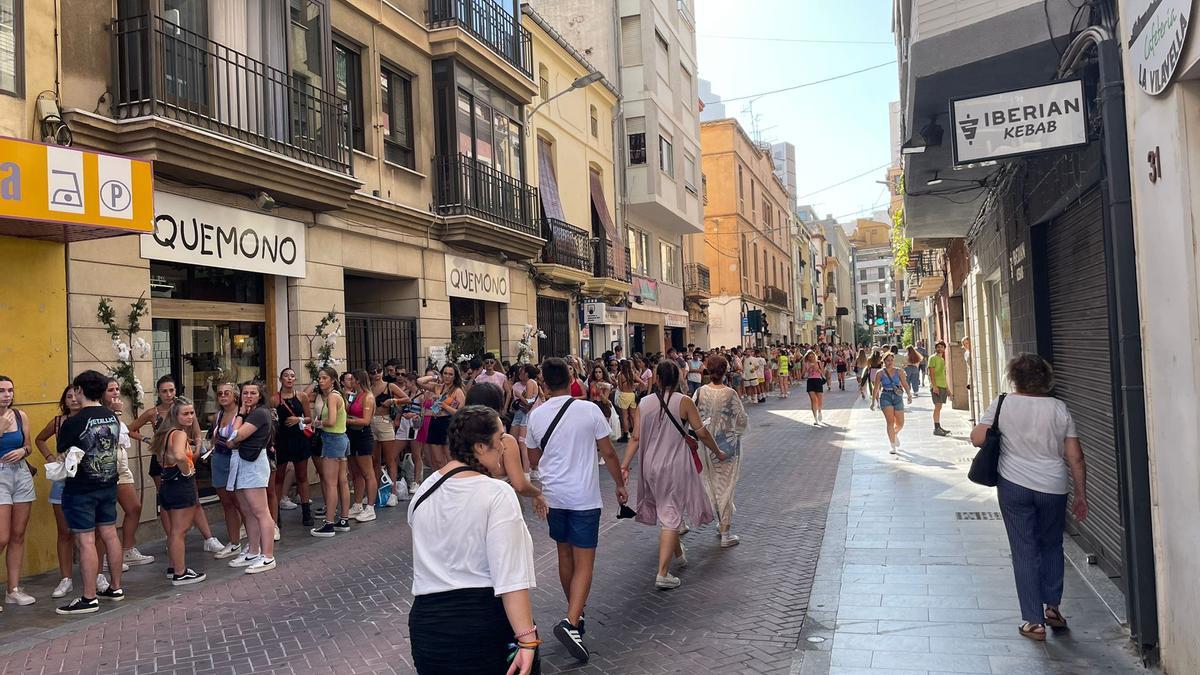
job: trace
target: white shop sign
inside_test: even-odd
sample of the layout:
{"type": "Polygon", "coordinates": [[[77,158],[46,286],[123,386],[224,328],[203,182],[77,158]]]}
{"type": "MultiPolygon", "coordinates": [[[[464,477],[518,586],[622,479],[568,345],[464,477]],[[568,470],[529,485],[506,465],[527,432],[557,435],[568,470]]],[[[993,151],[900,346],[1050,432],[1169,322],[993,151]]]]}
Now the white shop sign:
{"type": "Polygon", "coordinates": [[[1081,80],[1069,80],[1042,86],[969,98],[953,99],[950,105],[955,164],[1000,159],[1049,150],[1084,145],[1088,142],[1086,104],[1081,80]]]}
{"type": "Polygon", "coordinates": [[[306,273],[306,226],[301,222],[199,200],[156,190],[154,200],[156,216],[154,233],[140,236],[140,257],[147,259],[302,278],[306,273]]]}
{"type": "Polygon", "coordinates": [[[664,314],[664,322],[666,327],[679,328],[686,328],[688,325],[688,315],[664,314]]]}
{"type": "Polygon", "coordinates": [[[607,305],[602,302],[588,302],[583,304],[584,324],[604,324],[605,320],[607,305]]]}
{"type": "Polygon", "coordinates": [[[467,258],[448,255],[444,257],[447,291],[448,296],[476,299],[502,303],[508,303],[510,299],[509,269],[504,266],[487,263],[467,258]]]}
{"type": "Polygon", "coordinates": [[[1128,52],[1139,86],[1149,95],[1158,95],[1167,89],[1183,54],[1189,25],[1192,0],[1137,0],[1131,3],[1135,9],[1129,14],[1137,16],[1131,29],[1128,52]]]}

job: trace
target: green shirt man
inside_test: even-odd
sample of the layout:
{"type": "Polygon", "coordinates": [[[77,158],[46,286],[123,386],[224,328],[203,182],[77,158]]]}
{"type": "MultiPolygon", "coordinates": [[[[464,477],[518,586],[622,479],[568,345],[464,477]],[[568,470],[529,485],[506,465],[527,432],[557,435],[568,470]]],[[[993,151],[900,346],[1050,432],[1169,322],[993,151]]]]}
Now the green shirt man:
{"type": "Polygon", "coordinates": [[[928,365],[932,385],[940,389],[948,388],[948,384],[945,359],[939,355],[935,355],[930,357],[928,365]]]}
{"type": "Polygon", "coordinates": [[[947,402],[949,393],[948,389],[947,366],[945,359],[946,351],[946,344],[940,340],[935,346],[936,354],[929,358],[928,367],[932,384],[931,389],[932,401],[934,405],[933,415],[934,429],[934,436],[948,436],[949,432],[942,428],[940,422],[942,404],[947,402]]]}

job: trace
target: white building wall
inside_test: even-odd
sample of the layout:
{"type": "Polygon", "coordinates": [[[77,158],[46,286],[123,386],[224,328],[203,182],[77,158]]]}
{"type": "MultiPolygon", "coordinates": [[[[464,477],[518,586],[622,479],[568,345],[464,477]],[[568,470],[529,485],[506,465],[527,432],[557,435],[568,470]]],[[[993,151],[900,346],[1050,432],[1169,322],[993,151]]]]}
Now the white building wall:
{"type": "MultiPolygon", "coordinates": [[[[1192,79],[1200,69],[1200,42],[1191,34],[1172,87],[1158,97],[1147,96],[1139,87],[1127,53],[1125,60],[1126,104],[1131,166],[1147,422],[1150,461],[1160,646],[1163,670],[1171,675],[1200,672],[1200,643],[1195,630],[1200,601],[1200,477],[1200,417],[1195,413],[1200,394],[1200,281],[1196,250],[1200,242],[1200,201],[1191,197],[1200,193],[1200,82],[1192,79]],[[1162,176],[1151,183],[1146,153],[1155,148],[1161,152],[1162,176]]],[[[1139,3],[1120,3],[1122,44],[1128,44],[1139,3]]]]}

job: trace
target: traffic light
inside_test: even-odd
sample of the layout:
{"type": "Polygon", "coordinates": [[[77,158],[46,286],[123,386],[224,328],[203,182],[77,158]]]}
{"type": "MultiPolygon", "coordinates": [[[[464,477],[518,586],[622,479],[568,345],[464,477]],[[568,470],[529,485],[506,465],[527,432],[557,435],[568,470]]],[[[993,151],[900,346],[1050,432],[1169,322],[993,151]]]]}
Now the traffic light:
{"type": "Polygon", "coordinates": [[[865,309],[866,317],[866,324],[870,326],[874,325],[875,315],[875,307],[872,305],[867,305],[865,309]]]}
{"type": "Polygon", "coordinates": [[[875,307],[875,325],[879,326],[883,326],[886,322],[886,316],[882,304],[877,304],[875,307]]]}
{"type": "Polygon", "coordinates": [[[747,312],[747,329],[749,333],[758,333],[762,332],[764,327],[763,314],[761,310],[754,309],[747,312]]]}

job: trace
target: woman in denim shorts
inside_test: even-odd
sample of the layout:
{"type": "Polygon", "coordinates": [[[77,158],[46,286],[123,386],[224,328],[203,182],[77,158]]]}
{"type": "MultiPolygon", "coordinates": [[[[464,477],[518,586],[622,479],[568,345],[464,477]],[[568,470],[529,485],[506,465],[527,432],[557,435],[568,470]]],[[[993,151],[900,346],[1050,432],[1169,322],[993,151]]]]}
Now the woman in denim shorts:
{"type": "MultiPolygon", "coordinates": [[[[62,500],[64,481],[51,481],[49,500],[54,512],[57,532],[57,552],[59,567],[60,581],[52,593],[52,598],[62,598],[73,590],[72,571],[74,552],[74,540],[65,519],[62,508],[62,500]]],[[[74,386],[68,385],[63,391],[59,401],[60,414],[55,416],[36,437],[35,443],[47,463],[55,460],[56,453],[48,443],[56,434],[64,421],[80,409],[80,405],[75,395],[74,386]]]]}
{"type": "Polygon", "coordinates": [[[900,443],[898,436],[904,425],[904,402],[901,392],[907,395],[908,404],[912,403],[912,394],[904,373],[895,367],[895,355],[887,351],[883,358],[883,368],[875,373],[875,398],[885,417],[891,454],[898,454],[900,443]]]}
{"type": "Polygon", "coordinates": [[[7,583],[5,587],[5,603],[24,606],[35,603],[35,599],[17,586],[20,579],[24,548],[25,534],[36,493],[30,468],[26,460],[31,453],[28,416],[22,411],[13,408],[14,394],[14,385],[12,380],[5,376],[0,376],[0,521],[4,521],[3,537],[0,541],[0,550],[7,552],[7,583]]]}
{"type": "Polygon", "coordinates": [[[314,424],[321,432],[321,448],[320,477],[325,509],[325,519],[321,525],[310,530],[311,535],[317,537],[333,537],[338,532],[350,532],[349,517],[350,498],[346,472],[346,465],[349,448],[349,439],[346,434],[346,405],[338,388],[338,375],[335,369],[327,367],[320,369],[318,377],[318,395],[313,407],[314,424]]]}

